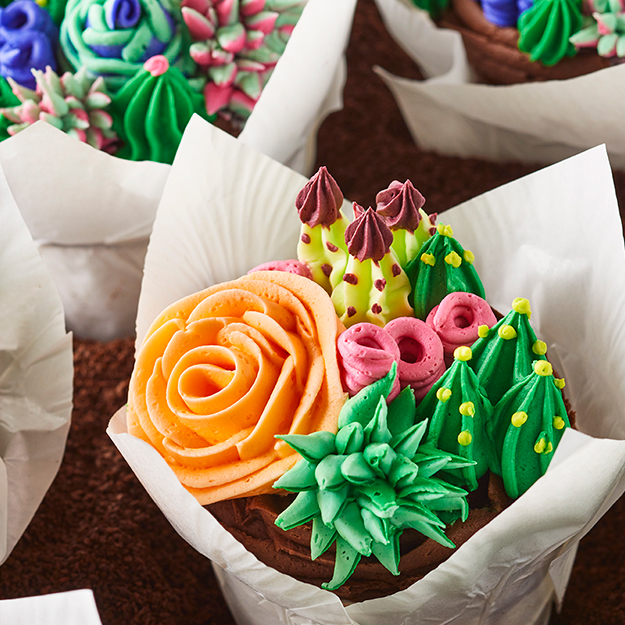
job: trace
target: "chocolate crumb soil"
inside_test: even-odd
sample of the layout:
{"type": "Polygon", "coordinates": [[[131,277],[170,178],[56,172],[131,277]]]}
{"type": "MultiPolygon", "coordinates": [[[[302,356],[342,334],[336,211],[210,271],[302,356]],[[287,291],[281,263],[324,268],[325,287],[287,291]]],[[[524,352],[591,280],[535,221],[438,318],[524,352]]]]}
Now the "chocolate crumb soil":
{"type": "MultiPolygon", "coordinates": [[[[177,535],[144,490],[104,431],[111,416],[125,401],[134,351],[132,339],[100,344],[75,339],[75,405],[66,453],[60,471],[29,527],[6,562],[0,568],[0,598],[13,598],[92,587],[103,625],[234,625],[215,581],[210,563],[177,535]]],[[[326,164],[348,198],[368,207],[374,200],[376,193],[394,179],[411,179],[427,199],[425,210],[436,213],[538,168],[526,165],[488,163],[480,160],[442,157],[417,149],[389,92],[372,70],[375,63],[400,76],[420,77],[414,65],[386,34],[373,0],[359,0],[348,55],[348,72],[344,110],[328,117],[319,132],[318,165],[326,164]]],[[[620,499],[581,542],[561,615],[552,617],[550,625],[617,625],[625,622],[625,497],[620,499]]],[[[625,175],[616,174],[617,190],[625,190],[625,175]]]]}

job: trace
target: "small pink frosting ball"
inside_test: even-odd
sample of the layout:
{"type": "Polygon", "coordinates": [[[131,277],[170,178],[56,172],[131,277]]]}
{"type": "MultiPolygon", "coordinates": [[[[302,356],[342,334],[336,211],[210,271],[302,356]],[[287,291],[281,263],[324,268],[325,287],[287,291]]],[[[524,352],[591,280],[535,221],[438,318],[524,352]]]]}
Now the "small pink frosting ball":
{"type": "Polygon", "coordinates": [[[413,389],[416,398],[419,402],[445,370],[444,352],[442,343],[437,334],[423,321],[412,317],[401,317],[388,322],[384,328],[396,342],[399,350],[398,375],[402,389],[408,385],[413,389]]]}
{"type": "Polygon", "coordinates": [[[157,55],[148,59],[144,64],[144,68],[149,72],[155,77],[159,76],[165,73],[169,68],[169,62],[165,56],[161,55],[157,55]]]}
{"type": "Polygon", "coordinates": [[[445,353],[445,359],[448,365],[453,361],[453,353],[456,348],[462,346],[471,346],[479,337],[478,331],[481,325],[487,325],[490,329],[496,322],[496,318],[489,304],[479,296],[471,293],[455,292],[447,295],[440,304],[432,309],[427,317],[426,322],[439,336],[442,342],[445,353]]]}
{"type": "Polygon", "coordinates": [[[260,271],[281,271],[296,274],[311,279],[313,279],[312,273],[309,266],[297,260],[287,260],[285,261],[270,261],[257,266],[249,271],[248,274],[260,271]]]}
{"type": "MultiPolygon", "coordinates": [[[[399,362],[400,352],[398,346],[391,336],[382,328],[370,323],[362,322],[352,326],[341,334],[337,341],[337,347],[344,385],[351,397],[363,388],[384,377],[390,370],[394,362],[399,362]]],[[[398,375],[387,400],[389,404],[401,391],[398,375]]]]}

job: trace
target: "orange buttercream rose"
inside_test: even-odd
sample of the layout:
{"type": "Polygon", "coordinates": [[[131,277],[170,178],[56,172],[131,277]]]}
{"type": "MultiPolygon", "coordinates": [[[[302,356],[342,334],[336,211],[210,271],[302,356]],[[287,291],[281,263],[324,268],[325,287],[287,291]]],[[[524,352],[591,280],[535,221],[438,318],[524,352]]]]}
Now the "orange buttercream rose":
{"type": "Polygon", "coordinates": [[[138,353],[130,384],[127,414],[129,432],[151,443],[163,456],[183,484],[203,505],[220,500],[270,492],[272,483],[299,459],[289,446],[275,438],[276,434],[305,434],[320,430],[336,431],[339,412],[345,400],[336,355],[336,340],[343,327],[326,292],[308,278],[283,272],[271,271],[254,273],[234,281],[217,285],[187,297],[169,306],[151,326],[138,353]]]}

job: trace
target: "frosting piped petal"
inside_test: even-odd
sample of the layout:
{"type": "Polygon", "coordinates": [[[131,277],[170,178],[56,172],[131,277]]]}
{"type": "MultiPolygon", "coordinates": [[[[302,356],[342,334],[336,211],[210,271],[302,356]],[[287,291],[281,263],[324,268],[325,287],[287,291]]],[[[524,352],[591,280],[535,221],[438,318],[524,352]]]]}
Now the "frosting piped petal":
{"type": "Polygon", "coordinates": [[[361,263],[367,260],[380,261],[389,251],[393,239],[393,235],[381,216],[376,213],[371,207],[365,210],[354,202],[355,220],[346,228],[345,238],[350,255],[358,259],[361,263]]]}
{"type": "Polygon", "coordinates": [[[378,193],[376,197],[376,212],[384,217],[386,223],[391,230],[404,229],[412,233],[416,230],[421,219],[421,215],[419,211],[425,204],[425,198],[408,179],[403,183],[394,180],[388,188],[378,193]]]}
{"type": "Polygon", "coordinates": [[[320,224],[328,228],[340,218],[340,210],[343,203],[343,195],[334,178],[330,175],[325,166],[322,166],[300,191],[296,199],[296,206],[301,221],[312,228],[320,224]]]}

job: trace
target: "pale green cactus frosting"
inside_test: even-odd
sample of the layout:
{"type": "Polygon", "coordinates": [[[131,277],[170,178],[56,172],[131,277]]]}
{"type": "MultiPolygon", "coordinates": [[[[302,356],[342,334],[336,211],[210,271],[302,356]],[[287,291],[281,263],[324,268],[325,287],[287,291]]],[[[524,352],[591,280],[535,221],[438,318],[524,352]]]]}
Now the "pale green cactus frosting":
{"type": "Polygon", "coordinates": [[[371,208],[366,211],[354,202],[355,220],[345,229],[345,238],[349,255],[342,280],[333,290],[331,297],[337,314],[346,327],[362,322],[369,322],[381,327],[393,319],[414,314],[409,302],[410,282],[390,247],[393,235],[381,216],[371,208]]]}
{"type": "Polygon", "coordinates": [[[529,301],[524,298],[516,298],[512,304],[512,311],[491,328],[484,327],[480,329],[480,338],[472,346],[473,357],[470,364],[494,406],[508,390],[532,372],[534,360],[546,360],[546,344],[539,340],[530,324],[531,311],[529,301]]]}
{"type": "Polygon", "coordinates": [[[486,438],[486,424],[492,419],[493,407],[481,388],[477,377],[468,364],[472,357],[472,350],[468,347],[458,347],[454,353],[455,360],[449,369],[437,380],[417,408],[417,421],[430,420],[426,440],[439,448],[465,458],[470,461],[475,461],[474,465],[466,467],[460,472],[463,482],[471,491],[478,488],[478,479],[484,475],[488,469],[491,452],[489,442],[486,438]]]}
{"type": "Polygon", "coordinates": [[[434,235],[422,246],[420,256],[412,261],[408,266],[406,272],[414,281],[413,296],[414,313],[416,317],[425,320],[431,309],[442,301],[448,293],[460,291],[473,293],[485,299],[484,287],[473,265],[474,255],[469,250],[465,250],[453,236],[452,226],[439,224],[434,235]]]}
{"type": "Polygon", "coordinates": [[[621,58],[625,57],[625,7],[621,0],[590,0],[588,3],[593,17],[588,16],[584,18],[583,28],[570,37],[570,42],[577,48],[596,48],[598,54],[605,57],[616,57],[621,58]]]}
{"type": "Polygon", "coordinates": [[[495,407],[494,416],[487,426],[495,448],[495,460],[490,470],[502,476],[505,489],[509,496],[515,498],[521,495],[545,473],[566,427],[571,427],[560,389],[563,385],[563,381],[554,378],[551,364],[543,359],[534,362],[532,372],[517,384],[508,390],[495,407]]]}
{"type": "Polygon", "coordinates": [[[414,398],[410,400],[410,390],[405,390],[388,408],[386,403],[396,372],[395,364],[387,376],[366,388],[344,404],[337,433],[325,432],[280,437],[304,457],[273,485],[299,494],[275,521],[284,531],[312,521],[311,556],[314,560],[336,542],[336,557],[333,579],[321,586],[330,590],[337,589],[351,576],[362,556],[375,556],[394,576],[399,574],[399,538],[404,529],[412,528],[448,547],[455,547],[443,532],[445,524],[460,517],[465,521],[468,514],[467,492],[436,477],[443,468],[448,471],[464,469],[472,462],[423,443],[427,421],[415,424],[414,398]]]}

